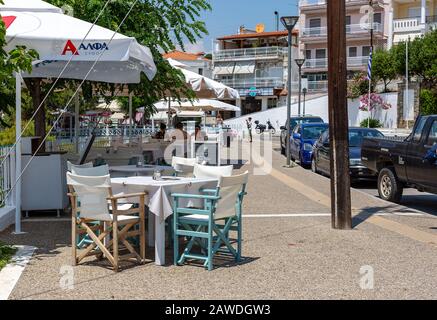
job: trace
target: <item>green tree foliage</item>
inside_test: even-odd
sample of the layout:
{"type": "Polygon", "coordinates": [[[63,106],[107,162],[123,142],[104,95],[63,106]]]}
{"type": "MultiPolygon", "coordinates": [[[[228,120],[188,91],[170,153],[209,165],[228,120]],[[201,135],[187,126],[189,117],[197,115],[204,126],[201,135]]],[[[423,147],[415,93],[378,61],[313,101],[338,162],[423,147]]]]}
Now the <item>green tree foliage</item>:
{"type": "Polygon", "coordinates": [[[430,89],[423,89],[420,95],[421,113],[425,115],[437,114],[437,89],[432,90],[430,89]]]}
{"type": "MultiPolygon", "coordinates": [[[[38,57],[36,52],[32,50],[28,50],[24,47],[21,46],[16,48],[9,52],[5,52],[4,48],[6,45],[6,28],[2,20],[0,20],[0,125],[8,125],[3,119],[5,114],[7,115],[11,115],[15,104],[15,83],[14,72],[23,71],[31,72],[32,66],[32,61],[38,57]]],[[[3,0],[0,0],[0,4],[2,4],[3,0]]]]}
{"type": "Polygon", "coordinates": [[[381,80],[384,84],[384,92],[388,92],[388,86],[392,80],[396,78],[397,76],[395,64],[393,62],[393,58],[392,51],[388,51],[381,49],[379,49],[374,52],[373,56],[372,67],[372,75],[376,81],[381,80]]]}
{"type": "MultiPolygon", "coordinates": [[[[416,38],[409,43],[409,70],[410,76],[417,76],[421,78],[423,87],[428,89],[437,88],[437,30],[430,31],[423,36],[416,38]]],[[[406,43],[403,42],[392,48],[393,53],[393,61],[396,71],[399,76],[405,76],[406,70],[405,68],[406,64],[406,43]]]]}
{"type": "Polygon", "coordinates": [[[360,123],[360,127],[365,128],[379,128],[383,127],[383,125],[379,120],[371,118],[367,118],[360,123]]]}
{"type": "Polygon", "coordinates": [[[368,93],[369,89],[369,82],[367,78],[367,75],[363,72],[356,72],[354,75],[352,80],[348,82],[348,98],[353,99],[355,99],[363,95],[368,93]]]}
{"type": "MultiPolygon", "coordinates": [[[[120,29],[120,33],[134,37],[142,44],[151,49],[158,71],[156,76],[151,82],[143,75],[141,84],[129,86],[143,101],[142,106],[153,108],[153,103],[159,100],[170,96],[180,99],[181,97],[194,98],[194,93],[186,87],[184,78],[181,72],[171,67],[162,57],[162,52],[168,52],[174,50],[178,46],[183,49],[186,42],[193,43],[207,33],[205,23],[199,20],[202,11],[212,9],[207,0],[176,0],[170,1],[143,0],[137,1],[130,14],[120,29]]],[[[80,19],[93,22],[105,4],[107,0],[48,0],[53,4],[60,7],[67,5],[71,7],[73,15],[80,19]]],[[[101,26],[115,31],[133,4],[133,0],[112,0],[96,23],[101,26]]],[[[105,90],[107,86],[101,85],[105,90]]]]}

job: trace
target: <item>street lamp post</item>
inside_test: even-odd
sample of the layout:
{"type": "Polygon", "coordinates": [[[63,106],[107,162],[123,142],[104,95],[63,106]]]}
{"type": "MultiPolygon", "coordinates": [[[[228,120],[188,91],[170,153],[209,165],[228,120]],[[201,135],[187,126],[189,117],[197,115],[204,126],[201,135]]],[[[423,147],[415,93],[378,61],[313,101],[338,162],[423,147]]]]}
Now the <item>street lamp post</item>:
{"type": "Polygon", "coordinates": [[[293,29],[298,21],[299,17],[297,16],[288,16],[280,18],[281,22],[284,26],[288,32],[288,69],[287,90],[288,94],[287,95],[287,113],[286,128],[287,132],[286,139],[286,151],[287,159],[286,166],[289,167],[291,166],[290,140],[290,128],[291,106],[291,85],[292,71],[291,67],[292,59],[292,33],[293,29]]]}
{"type": "Polygon", "coordinates": [[[302,87],[302,83],[301,78],[302,80],[301,74],[301,70],[303,65],[305,61],[305,59],[295,59],[295,61],[299,69],[299,80],[298,85],[299,87],[298,92],[299,90],[298,105],[298,115],[301,116],[301,99],[302,87]]]}
{"type": "Polygon", "coordinates": [[[306,113],[305,103],[306,105],[306,100],[307,88],[303,88],[302,93],[303,91],[303,113],[304,117],[306,113]]]}

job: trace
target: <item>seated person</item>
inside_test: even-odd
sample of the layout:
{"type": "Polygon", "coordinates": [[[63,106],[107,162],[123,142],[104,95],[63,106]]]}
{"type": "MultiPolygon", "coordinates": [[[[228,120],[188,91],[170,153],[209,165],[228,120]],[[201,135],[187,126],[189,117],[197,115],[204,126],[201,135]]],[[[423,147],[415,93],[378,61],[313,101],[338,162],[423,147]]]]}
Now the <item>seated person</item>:
{"type": "Polygon", "coordinates": [[[196,125],[195,128],[195,140],[198,141],[205,141],[205,139],[207,136],[207,134],[202,130],[200,125],[196,125]]]}
{"type": "Polygon", "coordinates": [[[165,124],[163,123],[160,124],[160,130],[155,134],[156,135],[152,138],[157,139],[163,140],[166,136],[166,130],[167,128],[165,124]]]}
{"type": "Polygon", "coordinates": [[[182,122],[178,122],[175,126],[175,130],[172,132],[171,136],[172,140],[188,140],[188,133],[184,130],[182,122]]]}

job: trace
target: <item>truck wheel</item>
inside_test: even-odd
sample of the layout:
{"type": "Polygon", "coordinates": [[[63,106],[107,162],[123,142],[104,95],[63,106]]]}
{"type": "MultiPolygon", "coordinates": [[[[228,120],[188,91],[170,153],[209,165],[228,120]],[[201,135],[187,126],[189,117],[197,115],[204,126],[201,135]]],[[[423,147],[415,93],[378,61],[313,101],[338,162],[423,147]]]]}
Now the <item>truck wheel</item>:
{"type": "Polygon", "coordinates": [[[312,157],[311,168],[312,172],[317,174],[319,173],[318,170],[316,160],[314,156],[312,157]]]}
{"type": "Polygon", "coordinates": [[[378,181],[378,190],[380,197],[384,200],[396,203],[399,203],[401,200],[403,192],[403,187],[401,183],[396,176],[392,168],[383,168],[379,174],[378,181]]]}

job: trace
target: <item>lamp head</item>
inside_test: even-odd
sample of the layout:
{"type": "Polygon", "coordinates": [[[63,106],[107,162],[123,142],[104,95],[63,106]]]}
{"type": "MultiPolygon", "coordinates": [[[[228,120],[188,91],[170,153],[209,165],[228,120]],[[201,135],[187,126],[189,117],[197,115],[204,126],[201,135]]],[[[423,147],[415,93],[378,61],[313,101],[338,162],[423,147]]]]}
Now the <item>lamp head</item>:
{"type": "Polygon", "coordinates": [[[303,63],[304,65],[305,59],[295,59],[295,61],[298,66],[298,67],[302,67],[303,63]]]}
{"type": "Polygon", "coordinates": [[[288,31],[292,31],[295,26],[297,23],[299,19],[299,16],[285,16],[280,18],[281,22],[288,31]]]}

